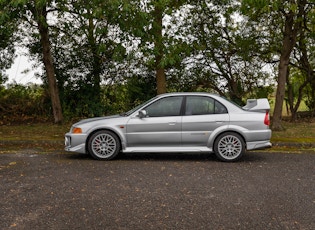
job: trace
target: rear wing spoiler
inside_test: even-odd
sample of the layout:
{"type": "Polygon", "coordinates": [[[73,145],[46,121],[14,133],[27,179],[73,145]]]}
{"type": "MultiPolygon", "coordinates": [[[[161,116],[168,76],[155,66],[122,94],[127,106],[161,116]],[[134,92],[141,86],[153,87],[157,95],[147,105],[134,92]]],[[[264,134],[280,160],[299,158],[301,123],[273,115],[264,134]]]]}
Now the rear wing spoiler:
{"type": "Polygon", "coordinates": [[[244,110],[251,111],[265,112],[270,110],[270,105],[267,98],[262,98],[260,99],[249,99],[248,98],[247,103],[243,108],[244,110]]]}

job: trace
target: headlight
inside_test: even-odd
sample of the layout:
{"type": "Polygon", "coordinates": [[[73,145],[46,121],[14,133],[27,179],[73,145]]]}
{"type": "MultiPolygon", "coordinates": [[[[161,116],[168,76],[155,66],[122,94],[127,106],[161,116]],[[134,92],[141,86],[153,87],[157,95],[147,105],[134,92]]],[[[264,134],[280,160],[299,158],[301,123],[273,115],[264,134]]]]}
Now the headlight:
{"type": "Polygon", "coordinates": [[[82,129],[78,127],[74,127],[72,131],[73,134],[81,134],[82,133],[82,129]]]}

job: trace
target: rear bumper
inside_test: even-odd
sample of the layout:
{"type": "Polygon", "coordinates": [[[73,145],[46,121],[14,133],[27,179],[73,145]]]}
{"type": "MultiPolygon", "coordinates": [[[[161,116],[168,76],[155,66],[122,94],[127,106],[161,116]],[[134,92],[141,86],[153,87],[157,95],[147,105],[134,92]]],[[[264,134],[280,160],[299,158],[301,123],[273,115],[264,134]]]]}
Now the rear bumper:
{"type": "Polygon", "coordinates": [[[270,129],[266,129],[264,130],[257,130],[244,132],[245,140],[246,140],[247,150],[252,150],[269,148],[273,146],[272,145],[270,141],[272,132],[270,129]]]}
{"type": "Polygon", "coordinates": [[[272,146],[271,142],[269,140],[267,141],[261,141],[249,142],[245,143],[247,144],[247,150],[253,150],[262,149],[271,148],[272,146]]]}

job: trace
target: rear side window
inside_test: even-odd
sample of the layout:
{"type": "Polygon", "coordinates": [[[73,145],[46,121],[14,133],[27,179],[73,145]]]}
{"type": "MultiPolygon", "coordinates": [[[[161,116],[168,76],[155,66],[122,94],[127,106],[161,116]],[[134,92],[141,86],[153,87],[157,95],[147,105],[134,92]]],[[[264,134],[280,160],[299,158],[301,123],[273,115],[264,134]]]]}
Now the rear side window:
{"type": "Polygon", "coordinates": [[[228,113],[227,109],[224,105],[219,102],[215,100],[215,114],[224,114],[228,113]]]}
{"type": "Polygon", "coordinates": [[[197,115],[216,114],[222,114],[227,113],[227,110],[225,106],[219,102],[214,99],[209,97],[199,96],[187,96],[186,103],[185,115],[197,115]]]}

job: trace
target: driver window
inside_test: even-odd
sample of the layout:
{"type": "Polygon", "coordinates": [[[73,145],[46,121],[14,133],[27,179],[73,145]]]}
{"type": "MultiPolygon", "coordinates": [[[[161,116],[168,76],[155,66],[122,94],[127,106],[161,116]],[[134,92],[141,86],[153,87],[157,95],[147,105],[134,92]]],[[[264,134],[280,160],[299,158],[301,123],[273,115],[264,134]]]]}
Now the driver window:
{"type": "Polygon", "coordinates": [[[145,108],[148,117],[155,117],[174,116],[178,116],[180,115],[183,97],[166,97],[168,98],[163,98],[157,101],[145,108]]]}

